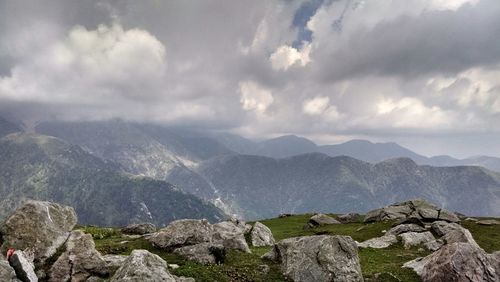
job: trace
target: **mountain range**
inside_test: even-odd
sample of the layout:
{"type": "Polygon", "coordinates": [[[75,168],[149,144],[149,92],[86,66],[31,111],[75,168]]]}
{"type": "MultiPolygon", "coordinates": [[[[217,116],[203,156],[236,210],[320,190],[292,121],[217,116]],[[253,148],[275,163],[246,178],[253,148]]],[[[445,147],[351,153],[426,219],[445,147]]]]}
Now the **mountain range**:
{"type": "MultiPolygon", "coordinates": [[[[53,136],[61,142],[78,147],[81,152],[98,160],[115,173],[121,173],[127,179],[136,178],[165,185],[192,195],[210,202],[227,213],[251,219],[275,216],[280,213],[364,211],[397,201],[420,197],[433,201],[449,209],[472,215],[500,215],[500,175],[490,170],[500,171],[500,159],[493,157],[480,157],[461,160],[446,156],[428,158],[394,143],[374,143],[363,140],[354,140],[340,144],[319,146],[305,138],[289,135],[262,141],[253,141],[234,134],[207,132],[151,124],[131,123],[119,120],[88,122],[44,122],[35,127],[38,136],[53,136]]],[[[101,189],[107,189],[108,183],[102,183],[101,189]]],[[[212,219],[221,215],[214,211],[212,219]]],[[[116,190],[108,193],[110,198],[116,190]]]]}

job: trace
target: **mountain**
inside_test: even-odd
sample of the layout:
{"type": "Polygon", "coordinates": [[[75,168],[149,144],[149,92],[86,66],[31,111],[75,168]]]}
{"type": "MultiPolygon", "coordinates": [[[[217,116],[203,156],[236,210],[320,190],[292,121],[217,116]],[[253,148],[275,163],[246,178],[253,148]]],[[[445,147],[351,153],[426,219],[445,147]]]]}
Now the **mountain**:
{"type": "MultiPolygon", "coordinates": [[[[318,153],[311,153],[282,159],[275,159],[267,157],[244,155],[223,156],[201,163],[196,170],[218,195],[212,196],[226,205],[231,212],[242,215],[247,219],[266,218],[275,216],[280,213],[327,212],[339,213],[352,211],[363,212],[398,201],[414,198],[424,198],[437,203],[448,209],[454,210],[470,215],[485,215],[496,216],[500,215],[500,174],[478,167],[442,167],[420,166],[410,159],[406,158],[393,159],[373,164],[344,156],[332,157],[318,153]]],[[[183,187],[182,180],[175,179],[179,186],[183,187]]]]}
{"type": "Polygon", "coordinates": [[[59,202],[74,207],[82,224],[92,224],[104,226],[122,226],[132,222],[149,221],[161,226],[173,220],[183,218],[207,218],[213,222],[225,216],[220,210],[194,196],[180,191],[169,183],[145,177],[135,176],[118,171],[119,165],[105,161],[89,153],[78,146],[70,144],[58,138],[36,134],[14,133],[0,139],[0,218],[11,212],[22,200],[27,198],[59,202]]]}
{"type": "Polygon", "coordinates": [[[8,134],[21,131],[20,127],[14,123],[11,122],[5,119],[0,116],[0,137],[2,137],[8,134]]]}

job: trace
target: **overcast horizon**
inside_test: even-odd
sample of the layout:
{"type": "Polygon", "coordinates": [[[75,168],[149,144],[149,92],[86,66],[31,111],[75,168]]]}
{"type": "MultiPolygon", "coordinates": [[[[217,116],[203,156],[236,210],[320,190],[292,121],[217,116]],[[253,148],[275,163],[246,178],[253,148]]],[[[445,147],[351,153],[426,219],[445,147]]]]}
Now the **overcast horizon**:
{"type": "Polygon", "coordinates": [[[253,139],[261,139],[290,134],[307,137],[318,144],[333,144],[355,139],[364,139],[376,142],[395,142],[423,155],[449,155],[460,158],[478,155],[500,156],[500,22],[500,0],[389,0],[367,1],[354,0],[262,1],[75,1],[16,1],[0,0],[0,114],[15,118],[28,124],[48,120],[106,120],[110,118],[231,132],[253,139]]]}

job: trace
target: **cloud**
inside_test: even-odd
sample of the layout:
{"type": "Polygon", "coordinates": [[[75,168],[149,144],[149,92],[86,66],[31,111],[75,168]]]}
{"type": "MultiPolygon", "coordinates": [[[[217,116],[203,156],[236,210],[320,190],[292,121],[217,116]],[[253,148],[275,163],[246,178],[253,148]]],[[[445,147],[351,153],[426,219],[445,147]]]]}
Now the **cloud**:
{"type": "Polygon", "coordinates": [[[240,101],[243,109],[246,111],[254,111],[259,114],[264,114],[274,100],[272,93],[268,89],[264,89],[253,81],[245,81],[240,83],[239,88],[241,95],[240,101]]]}
{"type": "Polygon", "coordinates": [[[290,67],[294,65],[304,66],[308,64],[311,60],[309,56],[311,49],[311,44],[306,44],[299,50],[289,46],[284,45],[277,48],[275,52],[270,56],[270,61],[274,70],[286,70],[290,67]]]}

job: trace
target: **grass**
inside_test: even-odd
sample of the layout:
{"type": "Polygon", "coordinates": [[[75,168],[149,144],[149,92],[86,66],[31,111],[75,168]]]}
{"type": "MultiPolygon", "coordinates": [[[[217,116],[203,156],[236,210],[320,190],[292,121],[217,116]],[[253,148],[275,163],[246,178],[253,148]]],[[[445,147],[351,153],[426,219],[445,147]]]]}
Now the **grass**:
{"type": "MultiPolygon", "coordinates": [[[[133,249],[145,249],[160,256],[170,264],[178,264],[179,268],[171,271],[174,275],[192,277],[199,281],[287,281],[280,272],[279,266],[268,261],[263,261],[260,257],[272,248],[270,247],[251,248],[252,254],[235,251],[229,251],[224,264],[206,266],[187,261],[178,255],[162,250],[154,248],[145,238],[131,238],[124,235],[118,229],[91,227],[78,227],[85,232],[91,234],[94,238],[97,250],[104,254],[119,254],[128,255],[133,249]],[[258,271],[258,266],[264,264],[270,265],[270,271],[266,274],[258,271]]],[[[392,222],[384,222],[365,224],[360,222],[319,227],[314,229],[302,229],[312,214],[306,214],[280,218],[269,219],[260,221],[270,228],[277,241],[290,237],[319,234],[347,235],[359,242],[383,235],[382,231],[391,229],[392,222]]],[[[418,257],[427,256],[429,252],[413,248],[405,251],[400,242],[386,249],[360,249],[359,254],[363,275],[367,281],[390,281],[387,277],[375,279],[375,275],[379,273],[391,273],[402,281],[420,281],[418,276],[412,270],[400,268],[404,263],[418,257]]],[[[500,250],[500,225],[484,226],[471,221],[463,221],[461,225],[470,230],[477,243],[489,253],[500,250]]]]}

